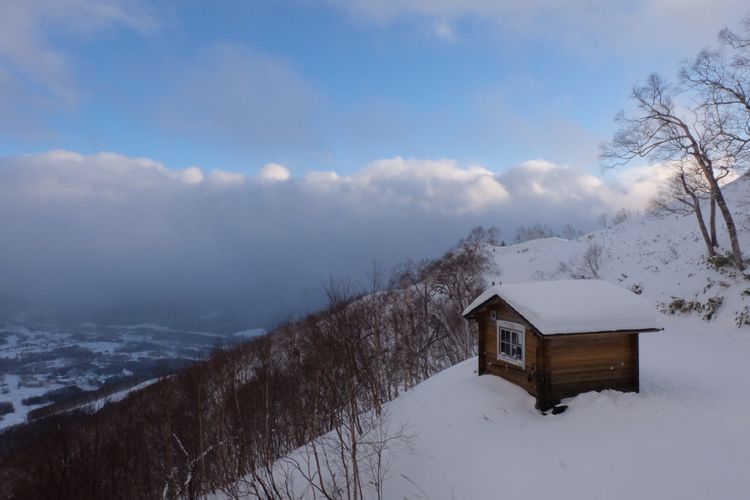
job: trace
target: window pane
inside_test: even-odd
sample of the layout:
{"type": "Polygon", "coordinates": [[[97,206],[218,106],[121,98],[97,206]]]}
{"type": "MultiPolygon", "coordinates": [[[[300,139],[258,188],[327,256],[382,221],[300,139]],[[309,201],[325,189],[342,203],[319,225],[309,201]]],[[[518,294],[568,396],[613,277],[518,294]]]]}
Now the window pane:
{"type": "Polygon", "coordinates": [[[523,332],[509,329],[498,326],[497,334],[498,354],[514,360],[523,361],[523,345],[524,341],[523,332]]]}

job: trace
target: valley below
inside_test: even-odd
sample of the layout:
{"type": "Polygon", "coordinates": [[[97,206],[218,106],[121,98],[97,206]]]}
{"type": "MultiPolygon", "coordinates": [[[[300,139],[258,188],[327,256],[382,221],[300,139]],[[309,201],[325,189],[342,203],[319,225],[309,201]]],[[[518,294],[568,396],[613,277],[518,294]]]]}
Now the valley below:
{"type": "Polygon", "coordinates": [[[66,327],[32,324],[9,324],[0,325],[0,429],[46,414],[35,411],[53,405],[68,408],[78,407],[77,402],[85,403],[127,389],[145,381],[168,375],[197,361],[208,357],[214,347],[230,345],[251,336],[262,334],[262,329],[249,330],[228,334],[183,330],[154,324],[108,325],[85,323],[76,327],[66,327]]]}

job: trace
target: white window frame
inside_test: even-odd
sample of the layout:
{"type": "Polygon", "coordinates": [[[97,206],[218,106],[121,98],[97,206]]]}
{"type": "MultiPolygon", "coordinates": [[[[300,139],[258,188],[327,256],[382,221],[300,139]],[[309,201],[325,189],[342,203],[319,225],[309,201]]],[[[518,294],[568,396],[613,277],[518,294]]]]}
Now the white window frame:
{"type": "Polygon", "coordinates": [[[524,368],[525,366],[525,356],[526,352],[525,341],[525,326],[522,324],[501,320],[496,320],[496,344],[497,360],[501,360],[514,365],[524,368]],[[522,355],[520,360],[506,355],[501,352],[501,330],[504,330],[517,333],[520,340],[521,353],[522,355]]]}

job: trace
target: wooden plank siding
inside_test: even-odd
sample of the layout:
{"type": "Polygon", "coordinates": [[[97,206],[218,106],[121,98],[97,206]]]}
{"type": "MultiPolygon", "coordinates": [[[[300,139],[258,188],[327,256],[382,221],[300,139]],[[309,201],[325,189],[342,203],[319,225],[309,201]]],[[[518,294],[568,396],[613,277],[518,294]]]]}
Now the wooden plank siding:
{"type": "Polygon", "coordinates": [[[488,304],[477,316],[479,327],[479,374],[488,373],[499,376],[521,387],[533,396],[537,396],[537,378],[540,373],[537,358],[538,347],[542,341],[541,337],[532,325],[500,299],[496,298],[488,304]],[[522,324],[525,328],[524,339],[525,359],[524,368],[498,358],[497,347],[497,332],[496,321],[491,319],[491,311],[496,311],[496,319],[522,324]]]}
{"type": "Polygon", "coordinates": [[[536,408],[546,411],[564,399],[584,392],[610,389],[628,392],[638,392],[640,388],[639,373],[639,331],[623,330],[600,332],[544,335],[515,310],[496,295],[474,310],[467,318],[477,320],[479,329],[478,375],[489,373],[503,378],[517,385],[536,397],[536,408]],[[523,368],[504,360],[497,355],[497,325],[491,315],[494,310],[497,319],[520,324],[525,327],[524,340],[525,357],[523,368]]]}
{"type": "Polygon", "coordinates": [[[539,405],[548,407],[557,403],[563,398],[589,391],[611,389],[626,391],[639,391],[638,362],[638,333],[591,333],[568,335],[548,336],[544,338],[547,355],[547,382],[549,386],[549,401],[539,405]]]}

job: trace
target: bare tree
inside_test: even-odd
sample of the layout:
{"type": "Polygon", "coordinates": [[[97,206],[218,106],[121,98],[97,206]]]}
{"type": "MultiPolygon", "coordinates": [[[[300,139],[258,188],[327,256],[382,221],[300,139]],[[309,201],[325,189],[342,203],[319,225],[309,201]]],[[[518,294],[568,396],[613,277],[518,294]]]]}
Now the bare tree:
{"type": "Polygon", "coordinates": [[[500,241],[500,236],[502,232],[500,229],[495,226],[491,226],[487,231],[487,242],[491,245],[495,245],[495,246],[499,245],[500,241]]]}
{"type": "MultiPolygon", "coordinates": [[[[747,171],[750,159],[750,72],[750,15],[744,19],[742,32],[738,33],[725,29],[719,33],[720,49],[716,50],[703,49],[692,61],[684,63],[680,73],[681,82],[697,94],[696,109],[714,133],[717,147],[722,156],[722,162],[717,165],[717,180],[727,176],[732,170],[740,173],[747,171]]],[[[710,229],[712,241],[716,246],[715,213],[717,200],[711,195],[710,229]]]]}
{"type": "Polygon", "coordinates": [[[698,108],[704,115],[717,135],[719,145],[725,157],[725,168],[747,170],[750,159],[750,87],[750,19],[750,15],[743,20],[742,32],[736,33],[726,28],[719,33],[720,50],[703,50],[691,61],[683,65],[680,74],[681,79],[686,86],[698,94],[698,108]]]}
{"type": "Polygon", "coordinates": [[[475,352],[476,328],[467,328],[460,312],[477,292],[491,262],[486,238],[478,231],[437,260],[408,264],[387,284],[380,265],[373,263],[369,296],[364,294],[345,279],[332,279],[324,286],[330,301],[326,309],[280,325],[267,334],[238,345],[215,349],[210,358],[149,386],[93,415],[67,413],[48,431],[37,434],[13,457],[0,456],[0,478],[11,477],[13,485],[0,481],[0,491],[12,491],[11,497],[22,498],[91,496],[97,498],[200,498],[219,489],[230,498],[358,498],[375,495],[382,497],[390,455],[400,441],[400,429],[376,426],[374,419],[384,413],[384,403],[402,391],[475,352]],[[311,443],[309,464],[288,458],[307,443],[311,443]],[[330,437],[325,448],[318,436],[330,437]]]}
{"type": "Polygon", "coordinates": [[[617,225],[621,224],[626,221],[632,217],[632,212],[625,208],[621,208],[613,215],[612,220],[612,225],[617,225]]]}
{"type": "Polygon", "coordinates": [[[581,236],[584,233],[570,224],[566,224],[562,229],[560,233],[561,237],[566,239],[571,240],[575,239],[581,236]]]}
{"type": "Polygon", "coordinates": [[[514,239],[515,243],[521,243],[537,239],[554,237],[554,233],[550,227],[545,224],[543,225],[538,222],[532,225],[519,227],[516,231],[516,234],[514,239]]]}
{"type": "Polygon", "coordinates": [[[715,230],[715,220],[711,219],[711,234],[706,225],[702,209],[701,203],[710,196],[710,190],[706,187],[704,177],[693,164],[680,163],[675,172],[667,181],[660,191],[650,202],[649,210],[653,215],[670,214],[689,215],[694,214],[706,247],[709,257],[715,257],[715,239],[711,237],[715,230]]]}
{"type": "Polygon", "coordinates": [[[622,113],[618,114],[617,121],[621,126],[611,142],[602,146],[601,158],[607,167],[621,165],[639,157],[659,161],[683,163],[687,161],[693,161],[702,174],[723,217],[732,248],[733,260],[738,269],[744,269],[745,265],[738,239],[735,222],[721,190],[717,173],[727,168],[725,152],[720,134],[716,132],[712,119],[698,107],[693,109],[678,105],[674,99],[682,95],[682,90],[671,85],[656,74],[651,74],[645,84],[635,86],[631,94],[638,110],[635,117],[629,117],[622,113]]]}
{"type": "Polygon", "coordinates": [[[599,279],[599,274],[603,253],[603,247],[599,244],[594,242],[589,244],[584,253],[575,258],[567,262],[560,262],[558,272],[569,276],[574,279],[599,279]]]}
{"type": "Polygon", "coordinates": [[[302,482],[295,484],[298,498],[319,497],[331,500],[337,499],[358,500],[368,497],[371,491],[378,499],[384,499],[384,486],[388,478],[393,461],[403,452],[409,449],[414,438],[407,425],[401,425],[395,429],[391,427],[389,416],[385,413],[378,415],[370,411],[359,414],[356,428],[349,428],[349,419],[341,420],[341,428],[337,427],[332,431],[311,441],[294,453],[277,464],[277,472],[288,472],[287,466],[292,467],[302,482]],[[356,469],[362,472],[358,478],[351,472],[356,469]]]}

